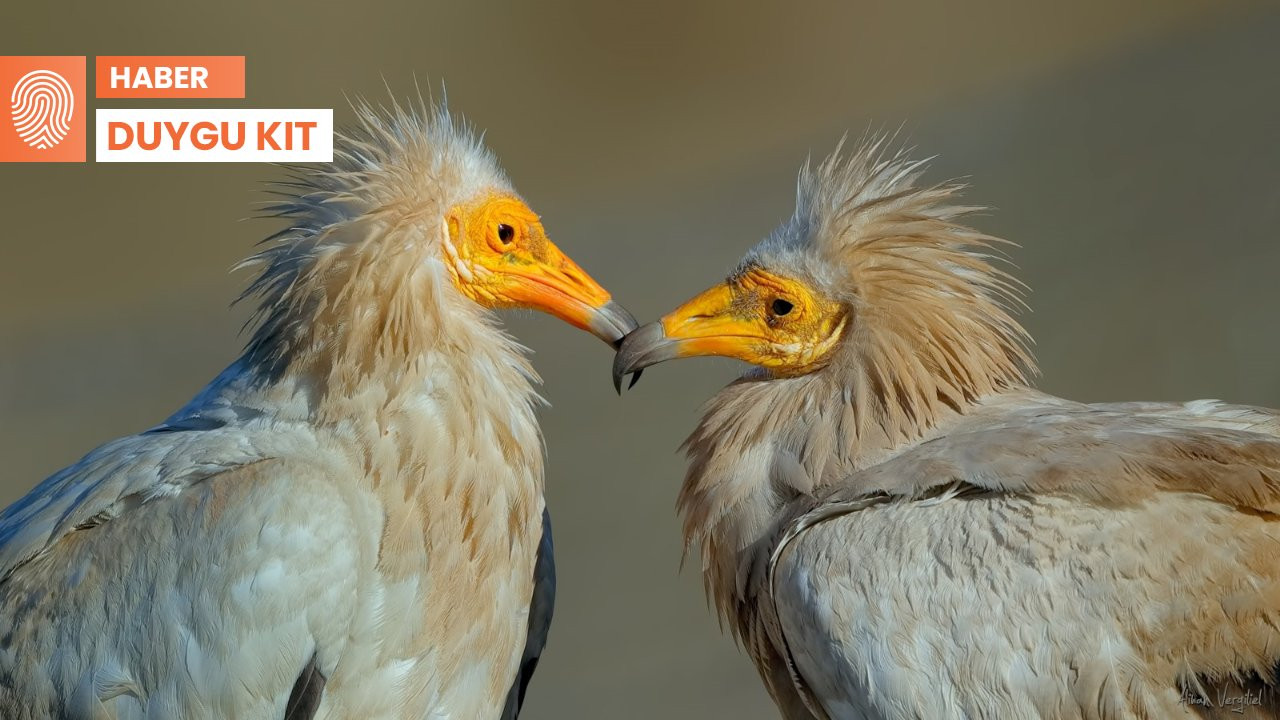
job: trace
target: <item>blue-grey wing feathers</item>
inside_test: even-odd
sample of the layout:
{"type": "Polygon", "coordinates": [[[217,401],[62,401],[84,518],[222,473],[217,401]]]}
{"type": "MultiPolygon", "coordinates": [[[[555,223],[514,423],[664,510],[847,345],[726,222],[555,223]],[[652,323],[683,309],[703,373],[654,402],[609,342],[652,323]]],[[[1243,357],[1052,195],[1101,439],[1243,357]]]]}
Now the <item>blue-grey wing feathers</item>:
{"type": "Polygon", "coordinates": [[[507,698],[502,720],[516,720],[523,705],[527,690],[546,642],[553,615],[556,582],[551,522],[549,512],[544,508],[543,517],[543,532],[540,543],[534,573],[534,590],[530,605],[528,635],[519,670],[507,698]]]}

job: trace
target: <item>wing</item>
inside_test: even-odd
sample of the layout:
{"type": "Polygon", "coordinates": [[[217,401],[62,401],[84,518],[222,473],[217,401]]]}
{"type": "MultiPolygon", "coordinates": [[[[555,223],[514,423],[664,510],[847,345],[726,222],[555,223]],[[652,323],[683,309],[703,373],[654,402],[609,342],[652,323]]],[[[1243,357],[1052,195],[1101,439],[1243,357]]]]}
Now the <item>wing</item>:
{"type": "Polygon", "coordinates": [[[75,530],[93,527],[159,497],[170,496],[229,469],[261,460],[265,455],[247,434],[223,428],[207,431],[179,431],[164,425],[152,431],[119,439],[99,447],[78,462],[51,476],[0,514],[0,581],[75,530]]]}
{"type": "Polygon", "coordinates": [[[878,493],[894,497],[921,498],[958,482],[989,491],[1068,495],[1090,502],[1112,504],[1139,502],[1157,492],[1199,493],[1243,511],[1280,513],[1280,443],[1274,411],[1202,401],[1183,405],[1136,404],[1084,405],[1070,403],[1034,404],[978,416],[957,429],[858,474],[826,500],[832,505],[878,493]]]}
{"type": "MultiPolygon", "coordinates": [[[[1029,676],[1053,678],[1042,692],[1061,692],[1071,662],[1081,706],[1144,708],[1150,716],[1183,716],[1197,699],[1221,703],[1224,698],[1263,699],[1260,713],[1273,713],[1280,649],[1280,564],[1273,561],[1280,542],[1280,443],[1276,412],[1204,401],[1184,405],[1126,404],[1092,406],[1023,397],[1016,404],[980,411],[945,434],[857,474],[824,498],[797,506],[775,544],[768,570],[770,637],[791,670],[801,695],[835,717],[872,711],[858,698],[910,698],[910,706],[955,713],[964,693],[938,679],[946,667],[974,679],[1005,652],[1014,663],[1030,656],[1009,637],[1041,637],[1047,648],[1035,656],[1045,666],[1028,668],[1029,676]],[[968,658],[960,649],[965,644],[985,651],[968,658]],[[1061,653],[1054,655],[1053,639],[1062,639],[1061,653]]],[[[1043,710],[1030,690],[1020,706],[1011,694],[986,699],[1016,715],[1043,710]]]]}
{"type": "Polygon", "coordinates": [[[502,718],[506,720],[514,720],[518,717],[524,702],[528,687],[545,647],[553,615],[556,585],[552,530],[549,511],[543,508],[543,531],[534,572],[535,578],[534,590],[529,611],[529,623],[528,636],[517,676],[508,695],[502,718]]]}
{"type": "Polygon", "coordinates": [[[261,437],[231,426],[189,431],[169,427],[109,443],[40,485],[0,518],[0,717],[309,717],[314,714],[348,631],[341,620],[351,616],[362,554],[376,554],[376,532],[371,544],[354,532],[350,498],[342,498],[320,449],[301,447],[303,436],[279,427],[261,437]],[[304,461],[279,459],[285,445],[304,461]]]}

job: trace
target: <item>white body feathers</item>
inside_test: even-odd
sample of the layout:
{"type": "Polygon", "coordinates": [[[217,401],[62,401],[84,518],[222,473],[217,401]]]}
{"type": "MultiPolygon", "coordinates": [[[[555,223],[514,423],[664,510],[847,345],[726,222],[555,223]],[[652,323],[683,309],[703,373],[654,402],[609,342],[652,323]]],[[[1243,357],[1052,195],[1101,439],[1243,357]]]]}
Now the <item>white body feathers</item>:
{"type": "Polygon", "coordinates": [[[716,394],[686,447],[692,462],[680,499],[687,543],[701,557],[708,593],[750,655],[787,720],[1092,719],[1280,717],[1280,413],[1213,402],[1085,405],[1038,393],[1026,385],[1025,334],[1004,308],[1016,301],[1017,283],[991,265],[994,240],[959,225],[954,186],[915,187],[919,165],[881,152],[882,143],[872,143],[802,174],[796,216],[749,254],[744,264],[803,281],[847,305],[851,326],[821,369],[788,377],[756,371],[716,394]]]}
{"type": "Polygon", "coordinates": [[[154,430],[108,443],[42,484],[0,516],[0,716],[14,720],[54,718],[445,718],[464,720],[500,717],[525,647],[543,515],[541,439],[534,416],[536,379],[520,348],[497,328],[490,315],[453,288],[443,261],[444,209],[485,190],[511,190],[490,156],[442,112],[395,113],[385,120],[364,107],[362,128],[340,142],[334,166],[302,177],[278,210],[294,221],[256,260],[265,268],[250,292],[261,296],[260,324],[244,356],[179,413],[154,430]]]}

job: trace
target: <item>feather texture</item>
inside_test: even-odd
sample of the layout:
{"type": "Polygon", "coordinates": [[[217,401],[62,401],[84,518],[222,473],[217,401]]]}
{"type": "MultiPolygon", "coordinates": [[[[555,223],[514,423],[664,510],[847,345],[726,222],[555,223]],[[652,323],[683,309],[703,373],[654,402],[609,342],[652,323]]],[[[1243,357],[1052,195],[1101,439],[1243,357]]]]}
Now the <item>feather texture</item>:
{"type": "Polygon", "coordinates": [[[996,240],[961,225],[955,185],[918,186],[920,166],[872,141],[802,172],[796,215],[746,256],[743,264],[801,279],[849,307],[853,323],[827,365],[795,378],[756,370],[716,395],[686,445],[691,464],[679,500],[688,548],[701,557],[707,589],[721,617],[748,651],[784,716],[790,720],[874,718],[1085,718],[1280,717],[1276,688],[1280,645],[1280,414],[1212,401],[1083,405],[1037,392],[1026,384],[1034,372],[1026,334],[1009,312],[1020,304],[1017,282],[993,265],[996,240]]]}
{"type": "Polygon", "coordinates": [[[535,375],[521,347],[499,329],[493,316],[455,288],[443,260],[444,210],[479,194],[512,190],[489,153],[441,108],[359,108],[360,126],[338,140],[333,164],[314,170],[300,169],[275,211],[292,223],[248,263],[261,270],[246,294],[258,302],[255,327],[243,356],[162,425],[102,446],[50,478],[0,515],[0,716],[17,720],[63,717],[154,718],[498,718],[520,668],[543,522],[541,437],[535,419],[535,375]]]}

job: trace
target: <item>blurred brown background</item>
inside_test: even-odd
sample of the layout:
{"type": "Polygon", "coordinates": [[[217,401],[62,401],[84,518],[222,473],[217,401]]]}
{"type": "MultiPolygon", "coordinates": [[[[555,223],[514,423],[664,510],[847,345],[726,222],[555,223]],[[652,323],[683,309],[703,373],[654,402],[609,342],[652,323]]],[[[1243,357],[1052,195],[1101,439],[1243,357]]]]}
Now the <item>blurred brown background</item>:
{"type": "MultiPolygon", "coordinates": [[[[477,124],[558,242],[643,320],[651,319],[717,278],[791,210],[794,173],[807,154],[824,155],[844,131],[901,127],[920,154],[938,155],[931,178],[968,177],[971,200],[994,207],[978,226],[1021,243],[1014,257],[1033,292],[1025,321],[1037,339],[1045,389],[1085,400],[1217,398],[1280,407],[1280,286],[1275,282],[1280,254],[1280,6],[1219,0],[1033,2],[601,3],[560,0],[540,3],[219,3],[184,10],[169,3],[13,3],[0,30],[3,54],[246,54],[249,98],[195,104],[335,108],[340,121],[351,117],[343,93],[382,97],[445,81],[451,106],[477,124]]],[[[0,165],[0,412],[0,506],[101,441],[149,426],[183,403],[236,354],[245,308],[226,309],[247,278],[227,270],[274,226],[249,217],[273,168],[259,165],[89,165],[0,165]]],[[[534,350],[553,407],[543,414],[561,581],[556,624],[528,703],[527,718],[776,718],[751,669],[705,610],[696,566],[679,570],[681,548],[672,507],[684,466],[674,450],[694,423],[699,403],[738,371],[731,362],[708,360],[657,367],[622,401],[608,385],[609,353],[593,339],[544,317],[516,316],[509,325],[534,350]]]]}

